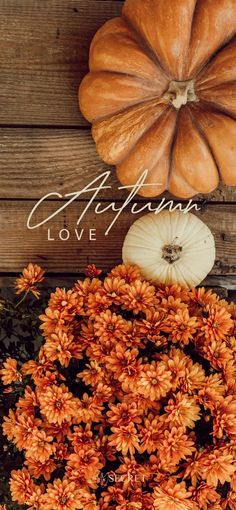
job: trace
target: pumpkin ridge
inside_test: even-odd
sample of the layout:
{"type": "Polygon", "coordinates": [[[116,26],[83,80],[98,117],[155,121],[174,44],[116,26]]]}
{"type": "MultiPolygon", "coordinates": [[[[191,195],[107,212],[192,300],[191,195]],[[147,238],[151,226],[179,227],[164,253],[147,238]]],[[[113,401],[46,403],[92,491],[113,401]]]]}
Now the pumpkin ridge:
{"type": "Polygon", "coordinates": [[[140,137],[135,143],[133,146],[126,155],[120,162],[119,165],[121,165],[132,153],[135,149],[139,142],[141,142],[143,138],[147,135],[148,135],[148,132],[152,130],[158,122],[160,122],[166,113],[168,113],[169,110],[170,112],[170,106],[169,108],[167,104],[165,110],[161,113],[159,117],[153,121],[152,125],[148,127],[148,128],[140,137]]]}
{"type": "MultiPolygon", "coordinates": [[[[135,146],[133,146],[129,153],[124,159],[118,166],[117,169],[117,173],[119,172],[119,168],[132,154],[135,150],[136,149],[136,145],[142,142],[143,138],[148,135],[149,131],[152,131],[158,123],[162,120],[164,116],[170,114],[173,110],[174,109],[167,105],[167,107],[159,117],[154,122],[150,128],[141,136],[139,140],[135,146]]],[[[122,179],[122,175],[118,177],[121,183],[121,184],[126,185],[127,183],[122,179]]],[[[167,185],[170,172],[170,155],[169,157],[169,172],[167,178],[167,182],[166,187],[167,185]]],[[[178,114],[175,110],[176,114],[176,119],[177,121],[178,114]]],[[[141,169],[139,173],[141,176],[142,171],[141,169]]],[[[173,137],[174,135],[175,129],[173,132],[173,137]]],[[[143,194],[139,192],[140,196],[141,195],[143,194]]],[[[156,163],[157,165],[158,163],[159,159],[156,163]]],[[[155,170],[155,167],[152,169],[155,170]]],[[[149,168],[149,172],[151,173],[150,170],[149,168]]]]}
{"type": "Polygon", "coordinates": [[[234,10],[231,18],[223,16],[226,21],[225,29],[227,32],[223,30],[224,23],[221,23],[221,31],[215,24],[213,27],[213,22],[217,20],[219,26],[219,21],[217,16],[224,14],[224,10],[226,10],[226,0],[220,0],[216,2],[207,0],[198,0],[195,12],[192,34],[189,51],[188,66],[190,72],[188,72],[188,77],[197,77],[199,74],[208,64],[227,44],[231,43],[236,35],[235,20],[236,15],[235,0],[231,0],[230,8],[234,10]],[[198,31],[199,27],[205,25],[204,21],[208,24],[208,30],[216,28],[216,34],[222,34],[222,37],[213,37],[213,47],[211,43],[209,47],[210,52],[205,52],[205,58],[204,55],[203,46],[199,43],[204,41],[207,46],[207,40],[212,41],[208,37],[206,41],[206,34],[198,31]],[[231,26],[226,27],[229,20],[229,18],[232,22],[231,26]],[[209,17],[208,9],[210,10],[213,18],[209,17]],[[208,15],[206,20],[203,19],[208,11],[208,15]],[[194,36],[194,29],[196,30],[196,34],[194,36]],[[198,57],[197,54],[200,49],[198,57]]]}
{"type": "MultiPolygon", "coordinates": [[[[185,65],[184,68],[184,75],[187,76],[188,74],[189,58],[190,48],[192,39],[194,23],[195,21],[197,10],[199,0],[196,0],[196,2],[192,17],[191,24],[189,41],[188,48],[185,65]]],[[[196,75],[192,76],[189,76],[188,79],[196,79],[196,75]]]]}
{"type": "MultiPolygon", "coordinates": [[[[220,159],[218,164],[218,157],[220,156],[215,156],[214,148],[211,147],[211,143],[209,140],[209,145],[213,154],[214,159],[216,160],[216,164],[219,172],[219,174],[223,183],[228,183],[228,185],[235,186],[235,180],[229,184],[228,181],[228,176],[226,180],[224,167],[220,161],[220,159]],[[221,168],[222,165],[222,170],[221,168]]],[[[210,112],[208,109],[208,116],[211,116],[211,114],[223,120],[224,118],[225,117],[233,121],[236,121],[230,115],[226,115],[222,112],[220,112],[215,109],[211,109],[210,112]]],[[[199,111],[200,115],[204,115],[205,117],[206,108],[205,110],[202,108],[198,108],[200,112],[199,111]]],[[[196,119],[196,121],[199,125],[199,130],[200,128],[203,132],[203,129],[200,124],[201,122],[196,119]]]]}
{"type": "MultiPolygon", "coordinates": [[[[88,77],[92,75],[100,75],[100,79],[102,74],[104,76],[106,75],[124,78],[126,77],[131,79],[138,84],[140,82],[140,89],[143,82],[146,87],[153,82],[145,80],[136,76],[122,73],[111,72],[107,71],[97,71],[93,72],[88,73],[82,81],[78,91],[79,97],[80,108],[82,112],[84,116],[88,119],[88,116],[83,113],[82,96],[82,87],[85,82],[84,80],[88,77]]],[[[142,98],[138,98],[137,102],[131,103],[133,102],[127,104],[123,106],[119,109],[112,113],[108,113],[95,118],[89,122],[93,123],[98,121],[102,121],[108,119],[112,116],[127,110],[129,108],[136,105],[143,104],[146,102],[160,98],[161,101],[162,97],[157,95],[156,94],[155,90],[151,91],[151,86],[150,88],[150,95],[142,98]]],[[[164,99],[162,104],[165,104],[164,99]]]]}
{"type": "MultiPolygon", "coordinates": [[[[139,102],[130,105],[125,107],[111,115],[111,114],[106,115],[102,117],[101,117],[95,121],[94,120],[94,124],[99,123],[105,121],[107,121],[113,117],[117,115],[121,115],[131,108],[143,105],[152,101],[154,102],[159,99],[157,98],[155,96],[151,98],[147,98],[139,102]]],[[[163,100],[163,103],[161,100],[160,104],[166,104],[163,100]]],[[[168,106],[167,104],[166,107],[165,111],[167,110],[168,106]]],[[[161,118],[159,116],[159,118],[157,120],[161,118]]]]}
{"type": "Polygon", "coordinates": [[[122,17],[125,21],[127,23],[128,27],[134,31],[136,38],[137,36],[137,41],[140,45],[140,46],[149,58],[151,58],[154,63],[160,67],[163,73],[170,81],[174,77],[170,75],[169,70],[165,69],[157,56],[151,47],[148,43],[141,35],[136,29],[136,28],[126,16],[123,12],[122,17]]]}
{"type": "MultiPolygon", "coordinates": [[[[116,117],[123,117],[127,113],[133,109],[140,107],[145,106],[145,103],[149,103],[149,106],[154,105],[152,106],[157,106],[163,102],[155,99],[151,99],[153,100],[143,102],[132,106],[118,113],[101,120],[95,122],[92,128],[92,135],[97,147],[99,142],[100,142],[101,138],[97,139],[94,134],[94,130],[102,123],[108,121],[106,122],[112,121],[116,117]]],[[[114,164],[122,164],[130,155],[132,151],[136,145],[148,132],[150,130],[154,127],[155,123],[159,121],[169,108],[167,104],[166,106],[157,118],[153,117],[153,120],[150,125],[147,125],[143,133],[139,137],[133,144],[125,155],[114,164]]],[[[98,151],[99,155],[100,153],[99,149],[98,151]]],[[[163,106],[164,108],[164,103],[163,106]]],[[[102,135],[105,136],[107,135],[102,135]]]]}
{"type": "Polygon", "coordinates": [[[174,151],[175,145],[177,140],[178,132],[180,117],[180,111],[177,111],[177,116],[175,130],[173,136],[172,145],[171,143],[170,150],[170,161],[169,172],[167,182],[167,190],[169,190],[170,178],[171,178],[173,162],[174,155],[174,151]]]}
{"type": "MultiPolygon", "coordinates": [[[[236,38],[234,35],[232,39],[233,40],[231,40],[211,57],[204,69],[202,69],[200,73],[196,77],[196,88],[199,90],[203,90],[208,89],[211,87],[212,79],[214,79],[214,75],[210,74],[212,73],[212,68],[210,73],[209,71],[209,67],[210,69],[213,63],[214,66],[214,63],[219,66],[223,64],[223,66],[225,65],[225,61],[224,60],[220,63],[216,60],[228,50],[232,48],[235,50],[234,45],[236,42],[236,38]]],[[[230,83],[234,80],[224,80],[223,82],[219,82],[217,85],[213,85],[213,87],[222,84],[230,83]]],[[[217,79],[219,79],[219,73],[216,73],[216,69],[215,68],[215,72],[217,75],[217,79]]],[[[227,63],[227,59],[226,58],[226,63],[227,63]]],[[[229,54],[228,56],[227,58],[229,58],[229,54]]]]}
{"type": "Polygon", "coordinates": [[[190,106],[193,110],[195,107],[201,109],[204,113],[204,108],[209,113],[221,114],[226,116],[232,119],[232,120],[236,120],[236,115],[233,114],[219,105],[216,105],[218,104],[212,102],[212,103],[203,99],[201,99],[200,103],[197,105],[192,105],[190,106]]]}
{"type": "MultiPolygon", "coordinates": [[[[221,174],[219,166],[214,154],[211,146],[208,140],[199,123],[191,110],[191,106],[189,109],[189,113],[192,120],[194,126],[202,138],[205,142],[211,154],[217,169],[219,176],[221,176],[221,174]]],[[[198,108],[197,104],[196,106],[195,104],[196,108],[198,108]]],[[[214,188],[215,190],[215,187],[214,188]]]]}
{"type": "Polygon", "coordinates": [[[218,54],[234,41],[235,38],[236,40],[236,32],[235,32],[232,37],[230,37],[224,41],[224,43],[215,51],[203,65],[200,69],[195,75],[195,80],[199,76],[205,67],[206,67],[216,58],[218,54]]]}
{"type": "MultiPolygon", "coordinates": [[[[219,102],[215,102],[217,101],[213,99],[207,99],[203,96],[206,94],[209,95],[212,90],[212,93],[219,91],[223,88],[228,87],[231,85],[235,86],[236,84],[236,80],[233,80],[235,81],[225,83],[221,85],[215,86],[217,87],[212,87],[208,89],[206,89],[200,92],[200,97],[201,95],[200,101],[206,105],[212,106],[219,113],[226,114],[234,120],[236,119],[236,112],[234,115],[234,112],[230,111],[229,106],[228,108],[219,102]]],[[[222,98],[226,97],[222,92],[222,98]]]]}

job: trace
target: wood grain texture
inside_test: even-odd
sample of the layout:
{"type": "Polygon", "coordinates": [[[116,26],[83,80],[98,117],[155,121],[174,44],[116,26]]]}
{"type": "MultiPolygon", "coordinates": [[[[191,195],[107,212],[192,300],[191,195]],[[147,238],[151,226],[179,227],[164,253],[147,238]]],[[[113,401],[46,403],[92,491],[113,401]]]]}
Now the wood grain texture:
{"type": "MultiPolygon", "coordinates": [[[[103,163],[98,155],[89,130],[61,129],[35,129],[21,128],[17,129],[4,128],[0,130],[0,198],[15,199],[34,199],[39,198],[50,192],[59,192],[63,195],[81,189],[94,179],[103,173],[110,170],[109,184],[112,188],[101,193],[101,198],[114,199],[124,199],[127,193],[118,190],[120,185],[116,177],[115,169],[103,163]]],[[[236,187],[221,187],[209,195],[198,195],[194,200],[231,202],[236,200],[236,187]]],[[[169,193],[162,196],[170,198],[169,193]]]]}
{"type": "MultiPolygon", "coordinates": [[[[86,203],[78,202],[72,204],[48,223],[37,229],[29,231],[26,227],[27,218],[32,208],[32,202],[24,201],[0,201],[0,214],[1,218],[0,229],[1,242],[0,247],[0,272],[18,272],[29,262],[39,263],[47,270],[53,273],[74,273],[81,272],[88,263],[95,263],[105,271],[121,261],[121,251],[124,238],[130,226],[139,215],[132,216],[129,207],[123,212],[108,236],[104,236],[105,231],[113,219],[115,214],[110,210],[102,215],[95,215],[94,210],[95,203],[91,206],[78,229],[80,235],[81,228],[85,229],[81,241],[77,240],[74,231],[76,227],[77,218],[81,215],[86,203]],[[58,230],[68,228],[72,235],[68,241],[61,241],[58,237],[58,230]],[[96,241],[89,241],[88,229],[96,229],[96,241]],[[49,226],[55,241],[47,241],[47,231],[49,226]]],[[[225,205],[223,210],[222,206],[212,204],[204,207],[199,216],[210,228],[215,236],[217,250],[216,263],[212,275],[236,275],[236,226],[235,219],[236,205],[225,205]]],[[[63,205],[62,201],[46,202],[34,217],[37,223],[47,217],[63,205]]],[[[101,204],[104,208],[106,203],[101,204]]]]}
{"type": "Polygon", "coordinates": [[[80,113],[77,104],[77,91],[79,83],[87,71],[88,53],[91,40],[98,28],[107,20],[118,15],[121,10],[122,2],[115,1],[85,0],[2,0],[0,6],[0,44],[1,48],[0,57],[0,123],[5,124],[54,125],[75,126],[87,124],[80,113]]]}

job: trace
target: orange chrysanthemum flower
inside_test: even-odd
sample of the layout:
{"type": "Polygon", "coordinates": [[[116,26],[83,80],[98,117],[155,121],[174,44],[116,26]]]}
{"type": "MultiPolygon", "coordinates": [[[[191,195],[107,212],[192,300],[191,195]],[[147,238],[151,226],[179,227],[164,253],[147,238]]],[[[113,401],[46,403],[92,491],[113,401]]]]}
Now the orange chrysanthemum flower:
{"type": "Polygon", "coordinates": [[[214,339],[218,341],[224,339],[225,337],[230,331],[233,326],[233,322],[230,315],[224,307],[222,308],[217,305],[207,306],[208,317],[202,319],[203,324],[201,329],[203,333],[207,339],[214,340],[214,339]]]}
{"type": "Polygon", "coordinates": [[[40,295],[40,292],[37,287],[37,284],[43,281],[45,272],[40,266],[30,263],[23,271],[21,276],[16,279],[15,286],[16,290],[16,294],[19,294],[23,292],[28,293],[28,292],[32,292],[35,296],[37,299],[40,295]]]}
{"type": "Polygon", "coordinates": [[[61,425],[64,421],[70,422],[75,414],[77,407],[77,400],[73,396],[68,390],[68,388],[64,385],[58,386],[54,385],[47,388],[44,392],[40,393],[39,398],[40,405],[42,413],[47,419],[51,423],[57,424],[61,425]]]}
{"type": "Polygon", "coordinates": [[[94,278],[100,276],[102,272],[102,270],[98,269],[95,264],[91,264],[87,266],[84,271],[85,275],[90,278],[94,278]]]}
{"type": "Polygon", "coordinates": [[[21,453],[23,469],[13,473],[11,484],[13,500],[33,510],[75,510],[79,508],[92,510],[236,510],[236,318],[235,305],[230,305],[211,291],[203,289],[186,290],[177,285],[164,286],[145,280],[136,266],[121,265],[112,270],[107,277],[98,279],[100,271],[93,267],[88,268],[89,278],[77,281],[71,290],[58,289],[51,294],[47,309],[40,317],[44,340],[37,359],[24,362],[20,373],[14,360],[7,360],[3,367],[2,382],[8,384],[19,381],[15,388],[20,394],[15,406],[3,420],[3,432],[21,453]]]}
{"type": "Polygon", "coordinates": [[[198,321],[196,317],[190,317],[188,309],[178,309],[176,314],[174,311],[166,322],[165,331],[169,332],[169,336],[172,342],[175,343],[179,342],[183,345],[188,345],[190,340],[192,340],[195,333],[198,325],[198,321]]]}
{"type": "Polygon", "coordinates": [[[171,388],[171,372],[166,370],[165,363],[152,361],[151,364],[144,365],[141,372],[140,377],[138,381],[137,388],[138,392],[148,398],[152,401],[159,400],[167,395],[171,388]]]}
{"type": "Polygon", "coordinates": [[[219,439],[223,438],[224,433],[230,438],[236,438],[236,397],[234,400],[233,396],[229,396],[219,402],[215,402],[215,411],[213,412],[214,416],[214,435],[219,439]]]}
{"type": "Polygon", "coordinates": [[[83,508],[79,498],[80,494],[74,483],[65,478],[63,480],[57,479],[51,484],[48,485],[46,493],[44,499],[43,506],[44,510],[77,510],[83,508]]]}
{"type": "Polygon", "coordinates": [[[127,308],[132,310],[134,314],[138,314],[140,312],[144,312],[150,307],[154,305],[156,301],[155,294],[155,287],[150,284],[146,282],[143,282],[139,280],[135,280],[127,289],[127,293],[124,297],[124,303],[127,308]]]}
{"type": "Polygon", "coordinates": [[[29,499],[32,495],[34,485],[29,473],[25,467],[21,470],[13,470],[11,474],[10,485],[11,494],[13,501],[17,501],[18,503],[23,505],[26,504],[29,499]]]}
{"type": "Polygon", "coordinates": [[[172,465],[177,466],[182,459],[186,460],[187,458],[191,456],[196,449],[194,445],[194,441],[185,433],[185,429],[180,427],[178,428],[174,427],[170,430],[165,430],[163,434],[160,438],[158,442],[158,453],[160,457],[160,461],[164,468],[168,464],[172,465]]]}
{"type": "Polygon", "coordinates": [[[217,487],[218,483],[224,484],[226,482],[230,483],[232,476],[236,471],[236,467],[234,459],[232,455],[223,448],[219,449],[215,449],[210,453],[205,455],[201,462],[202,472],[202,477],[207,483],[213,487],[217,487]]]}
{"type": "Polygon", "coordinates": [[[128,425],[130,423],[141,423],[141,417],[140,419],[141,411],[138,407],[136,403],[134,402],[127,403],[123,402],[116,405],[109,404],[110,411],[107,412],[108,421],[114,426],[116,427],[128,425]]]}
{"type": "Polygon", "coordinates": [[[141,453],[146,452],[150,454],[151,453],[156,451],[161,438],[163,436],[163,432],[164,428],[163,425],[159,419],[159,417],[154,417],[153,415],[149,415],[148,417],[144,419],[144,423],[140,428],[140,446],[139,450],[141,453]]]}
{"type": "Polygon", "coordinates": [[[33,490],[32,494],[27,501],[27,509],[30,510],[42,510],[44,502],[44,486],[42,485],[40,486],[35,486],[33,489],[33,490]]]}
{"type": "Polygon", "coordinates": [[[77,449],[76,453],[71,454],[68,459],[67,466],[68,470],[70,473],[70,479],[74,480],[73,479],[73,471],[78,471],[82,474],[88,479],[92,479],[96,480],[98,476],[99,472],[103,465],[99,456],[93,448],[89,448],[83,447],[84,448],[77,449]]]}
{"type": "Polygon", "coordinates": [[[135,452],[135,451],[139,446],[139,442],[136,428],[135,428],[134,424],[130,423],[129,425],[125,426],[115,427],[111,427],[112,434],[111,435],[109,441],[110,446],[115,446],[117,450],[122,452],[123,455],[127,455],[129,452],[132,456],[135,452]]]}
{"type": "Polygon", "coordinates": [[[47,436],[44,430],[38,430],[33,433],[33,434],[31,442],[29,447],[26,452],[26,458],[28,457],[35,460],[39,460],[42,464],[43,463],[48,460],[53,453],[54,453],[55,449],[54,445],[52,445],[53,437],[51,436],[47,436]]]}
{"type": "Polygon", "coordinates": [[[127,284],[131,284],[131,283],[136,281],[137,280],[142,280],[141,271],[138,266],[132,265],[123,265],[123,264],[117,266],[111,270],[110,274],[107,276],[118,277],[119,277],[124,280],[127,284]]]}
{"type": "Polygon", "coordinates": [[[213,487],[210,486],[205,483],[202,483],[194,490],[193,495],[194,499],[198,505],[198,507],[202,510],[208,510],[211,504],[219,504],[220,500],[220,496],[213,487]]]}
{"type": "Polygon", "coordinates": [[[45,354],[48,360],[53,362],[58,360],[62,366],[68,367],[69,364],[72,357],[76,357],[78,356],[73,356],[75,352],[74,336],[68,332],[58,329],[48,337],[44,347],[45,354]]]}
{"type": "Polygon", "coordinates": [[[52,474],[55,470],[56,469],[56,465],[53,459],[51,458],[48,459],[43,462],[39,460],[35,460],[34,458],[27,458],[25,462],[26,465],[29,471],[32,476],[33,477],[37,479],[43,476],[45,480],[48,481],[50,480],[52,474]]]}
{"type": "Polygon", "coordinates": [[[17,420],[15,425],[14,434],[14,438],[13,440],[19,450],[26,449],[30,447],[32,439],[35,433],[38,429],[42,422],[41,419],[35,418],[34,415],[30,416],[23,414],[17,414],[17,420]]]}
{"type": "Polygon", "coordinates": [[[119,340],[122,341],[125,337],[127,330],[127,325],[125,320],[119,315],[117,315],[108,310],[99,315],[96,320],[94,325],[95,335],[98,336],[101,342],[105,342],[109,340],[115,341],[119,340]]]}
{"type": "Polygon", "coordinates": [[[83,305],[83,298],[76,291],[70,290],[67,291],[64,289],[57,288],[55,292],[51,294],[49,302],[49,308],[52,310],[56,310],[60,312],[66,320],[71,321],[75,315],[80,313],[83,305]]]}
{"type": "Polygon", "coordinates": [[[117,277],[106,277],[103,284],[104,286],[104,290],[107,296],[112,299],[112,301],[115,305],[119,305],[122,304],[123,298],[125,296],[127,287],[126,281],[124,279],[117,277]]]}
{"type": "Polygon", "coordinates": [[[165,483],[160,486],[155,488],[154,493],[154,508],[157,510],[197,510],[197,506],[194,502],[190,501],[191,496],[191,492],[188,492],[186,486],[184,482],[178,483],[173,479],[172,479],[165,483]]]}
{"type": "Polygon", "coordinates": [[[5,362],[3,363],[3,367],[0,371],[0,376],[4,385],[12,384],[14,382],[21,382],[22,380],[22,376],[20,372],[18,371],[17,366],[17,360],[11,358],[7,358],[5,362]]]}
{"type": "Polygon", "coordinates": [[[165,408],[166,414],[162,416],[163,422],[164,420],[170,424],[170,426],[185,427],[194,428],[195,422],[200,419],[200,407],[196,403],[196,397],[189,397],[188,395],[178,392],[175,397],[169,400],[167,405],[165,408]]]}

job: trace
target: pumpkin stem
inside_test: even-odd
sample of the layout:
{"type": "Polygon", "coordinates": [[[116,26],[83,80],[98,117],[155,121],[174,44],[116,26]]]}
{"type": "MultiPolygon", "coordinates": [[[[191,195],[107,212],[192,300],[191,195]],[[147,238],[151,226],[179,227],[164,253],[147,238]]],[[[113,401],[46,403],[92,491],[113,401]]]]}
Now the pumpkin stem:
{"type": "Polygon", "coordinates": [[[163,95],[163,99],[174,106],[178,110],[189,102],[197,102],[199,101],[195,91],[195,84],[194,80],[189,80],[187,81],[171,81],[167,92],[163,95]]]}
{"type": "Polygon", "coordinates": [[[168,262],[170,264],[172,264],[180,259],[180,255],[182,251],[182,247],[178,245],[171,244],[169,245],[165,245],[162,249],[162,258],[168,262]]]}

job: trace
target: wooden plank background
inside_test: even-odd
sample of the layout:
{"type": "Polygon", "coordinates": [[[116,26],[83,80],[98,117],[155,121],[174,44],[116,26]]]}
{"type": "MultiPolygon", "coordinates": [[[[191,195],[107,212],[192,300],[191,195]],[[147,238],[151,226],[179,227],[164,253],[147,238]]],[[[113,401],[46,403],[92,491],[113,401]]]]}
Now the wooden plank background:
{"type": "MultiPolygon", "coordinates": [[[[91,209],[82,225],[85,230],[85,236],[79,243],[73,236],[66,242],[59,241],[49,242],[46,238],[47,225],[38,230],[30,231],[26,229],[27,217],[36,200],[47,193],[58,192],[62,195],[79,190],[106,170],[111,170],[110,184],[113,188],[100,195],[103,201],[115,200],[122,201],[128,195],[123,191],[119,191],[114,169],[104,164],[96,153],[89,126],[79,111],[77,100],[77,90],[82,77],[86,74],[90,42],[97,29],[107,20],[120,14],[123,1],[114,0],[35,0],[0,0],[0,224],[0,263],[1,285],[8,285],[10,276],[17,273],[30,261],[40,263],[57,278],[78,273],[89,262],[95,262],[105,270],[121,261],[121,248],[124,237],[134,218],[127,209],[108,237],[104,238],[104,231],[111,219],[111,213],[97,218],[91,209]],[[90,227],[97,228],[97,242],[89,242],[87,234],[90,227]]],[[[215,266],[206,283],[228,289],[236,289],[236,226],[235,222],[236,200],[236,189],[222,186],[210,195],[196,197],[202,208],[199,217],[208,224],[216,237],[217,257],[215,266]]],[[[85,205],[79,201],[51,222],[55,232],[67,226],[73,231],[78,213],[85,205]]],[[[44,211],[51,211],[57,203],[48,201],[44,211]]]]}

